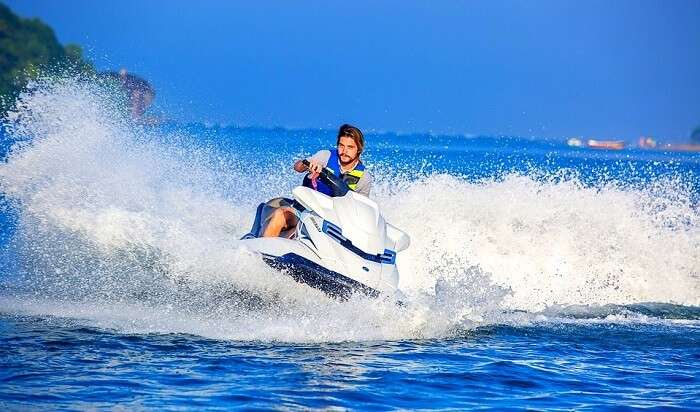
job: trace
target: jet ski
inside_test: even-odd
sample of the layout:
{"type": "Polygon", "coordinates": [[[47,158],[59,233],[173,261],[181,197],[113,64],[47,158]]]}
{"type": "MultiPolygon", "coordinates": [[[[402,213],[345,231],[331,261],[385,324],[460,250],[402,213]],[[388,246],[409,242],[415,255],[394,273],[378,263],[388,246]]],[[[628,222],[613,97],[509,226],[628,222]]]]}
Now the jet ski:
{"type": "MultiPolygon", "coordinates": [[[[376,202],[349,189],[348,185],[330,169],[324,167],[318,178],[332,188],[333,197],[300,185],[292,190],[293,198],[276,198],[258,206],[251,231],[242,237],[241,242],[245,248],[260,254],[267,264],[289,275],[297,281],[318,289],[335,298],[346,299],[354,293],[362,293],[371,297],[388,296],[399,299],[398,289],[399,275],[396,264],[397,254],[409,247],[410,239],[406,233],[385,221],[376,202]],[[299,224],[277,237],[261,237],[274,210],[279,207],[293,207],[299,224]]],[[[303,163],[308,166],[308,160],[303,163]]]]}

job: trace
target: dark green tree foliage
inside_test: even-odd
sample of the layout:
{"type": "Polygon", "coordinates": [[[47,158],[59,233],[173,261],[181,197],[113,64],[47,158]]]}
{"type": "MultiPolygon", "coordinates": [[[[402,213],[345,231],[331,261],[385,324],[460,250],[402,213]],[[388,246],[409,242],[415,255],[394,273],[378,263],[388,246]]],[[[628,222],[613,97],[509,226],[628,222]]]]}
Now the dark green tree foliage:
{"type": "Polygon", "coordinates": [[[49,73],[61,70],[93,71],[92,66],[83,59],[81,46],[70,44],[63,47],[58,41],[52,29],[38,19],[23,19],[16,15],[4,4],[0,4],[0,96],[0,112],[4,112],[17,94],[26,84],[29,79],[41,73],[49,73]]]}
{"type": "Polygon", "coordinates": [[[695,144],[700,144],[700,126],[698,126],[691,134],[691,142],[695,144]]]}

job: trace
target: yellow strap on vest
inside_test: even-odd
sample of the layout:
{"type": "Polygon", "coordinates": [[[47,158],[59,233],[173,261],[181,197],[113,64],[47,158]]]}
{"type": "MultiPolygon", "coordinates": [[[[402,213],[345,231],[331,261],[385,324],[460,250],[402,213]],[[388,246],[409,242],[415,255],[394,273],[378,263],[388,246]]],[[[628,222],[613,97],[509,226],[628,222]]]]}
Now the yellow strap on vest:
{"type": "Polygon", "coordinates": [[[364,171],[356,170],[354,169],[352,170],[344,173],[344,175],[353,177],[354,178],[349,180],[353,182],[354,183],[348,183],[348,187],[352,190],[355,191],[357,187],[357,183],[364,173],[364,171]]]}
{"type": "Polygon", "coordinates": [[[364,173],[364,171],[356,170],[354,169],[344,174],[352,176],[359,178],[358,179],[362,177],[364,173]]]}

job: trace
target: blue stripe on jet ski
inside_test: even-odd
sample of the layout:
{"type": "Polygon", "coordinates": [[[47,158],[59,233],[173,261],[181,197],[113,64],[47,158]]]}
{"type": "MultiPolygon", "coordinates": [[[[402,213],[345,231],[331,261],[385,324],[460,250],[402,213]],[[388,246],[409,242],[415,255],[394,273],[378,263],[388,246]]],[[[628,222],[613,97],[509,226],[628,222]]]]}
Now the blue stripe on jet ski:
{"type": "Polygon", "coordinates": [[[392,265],[395,264],[396,258],[396,252],[386,249],[383,254],[379,255],[379,254],[374,255],[365,252],[356,246],[348,239],[342,235],[342,230],[341,228],[326,220],[323,221],[322,232],[335,240],[344,247],[364,259],[379,263],[392,265]]]}
{"type": "Polygon", "coordinates": [[[303,283],[320,290],[332,297],[347,300],[354,292],[360,292],[370,297],[377,297],[381,292],[364,284],[341,274],[330,270],[297,254],[290,253],[278,257],[271,255],[263,254],[263,259],[267,264],[276,269],[281,270],[288,274],[298,282],[303,283]]]}

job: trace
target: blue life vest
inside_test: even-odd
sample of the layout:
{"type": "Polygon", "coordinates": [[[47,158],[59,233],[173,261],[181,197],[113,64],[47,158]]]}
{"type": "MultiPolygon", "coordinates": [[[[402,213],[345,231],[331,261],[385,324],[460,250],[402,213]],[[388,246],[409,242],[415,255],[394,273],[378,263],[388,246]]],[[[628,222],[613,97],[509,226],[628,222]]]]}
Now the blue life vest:
{"type": "MultiPolygon", "coordinates": [[[[340,160],[335,147],[329,150],[331,154],[326,168],[332,170],[335,175],[342,178],[347,183],[351,190],[356,191],[357,183],[364,173],[365,167],[360,160],[354,169],[341,174],[340,160]]],[[[325,183],[319,179],[317,179],[317,186],[316,190],[329,196],[333,196],[332,189],[325,183]]],[[[304,179],[302,184],[304,187],[313,188],[312,182],[308,175],[304,179]]]]}

